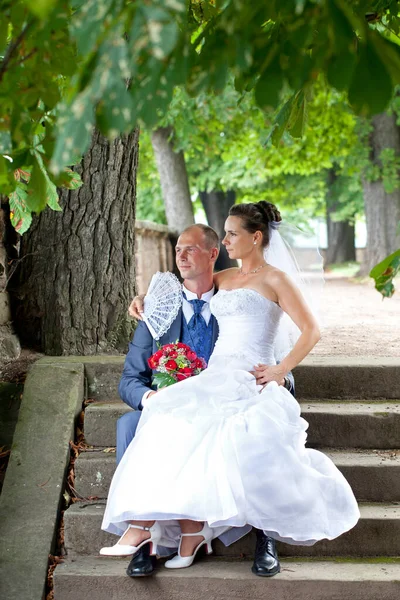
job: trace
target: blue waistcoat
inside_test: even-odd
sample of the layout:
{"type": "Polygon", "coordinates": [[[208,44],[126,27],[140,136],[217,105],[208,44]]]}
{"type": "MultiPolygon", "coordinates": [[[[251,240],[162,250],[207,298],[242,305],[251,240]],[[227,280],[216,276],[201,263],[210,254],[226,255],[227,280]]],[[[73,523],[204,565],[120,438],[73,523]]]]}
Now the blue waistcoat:
{"type": "Polygon", "coordinates": [[[182,310],[181,342],[186,344],[194,350],[198,356],[204,358],[207,364],[213,349],[213,336],[214,316],[211,316],[206,330],[206,334],[197,339],[192,339],[191,331],[190,333],[186,320],[182,310]]]}

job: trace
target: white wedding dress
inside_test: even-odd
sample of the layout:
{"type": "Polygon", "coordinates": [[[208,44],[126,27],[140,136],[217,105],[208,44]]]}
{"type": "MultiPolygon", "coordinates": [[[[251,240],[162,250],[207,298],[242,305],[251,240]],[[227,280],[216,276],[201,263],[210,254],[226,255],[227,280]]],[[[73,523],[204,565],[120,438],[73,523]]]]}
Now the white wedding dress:
{"type": "Polygon", "coordinates": [[[323,538],[332,539],[352,528],[358,522],[359,510],[350,486],[331,460],[321,452],[305,448],[307,423],[300,415],[299,404],[288,391],[274,382],[267,385],[263,391],[249,372],[258,363],[275,364],[273,346],[282,311],[280,307],[254,290],[244,288],[233,290],[220,290],[211,300],[211,309],[218,321],[220,334],[207,369],[199,375],[159,391],[144,409],[136,435],[119,465],[112,481],[103,522],[102,529],[121,535],[125,530],[129,520],[158,520],[164,529],[161,544],[169,549],[178,547],[180,530],[176,520],[184,518],[207,522],[225,543],[231,543],[246,533],[252,525],[277,539],[293,544],[310,545],[323,538]]]}

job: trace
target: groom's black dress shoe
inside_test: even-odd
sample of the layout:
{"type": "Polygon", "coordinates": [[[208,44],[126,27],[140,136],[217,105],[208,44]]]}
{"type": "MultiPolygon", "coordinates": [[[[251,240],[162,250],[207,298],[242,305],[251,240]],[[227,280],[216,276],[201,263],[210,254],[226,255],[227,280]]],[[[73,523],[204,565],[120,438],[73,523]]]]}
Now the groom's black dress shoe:
{"type": "Polygon", "coordinates": [[[265,535],[261,530],[255,529],[257,538],[254,562],[252,568],[252,572],[258,576],[269,577],[273,576],[280,572],[280,565],[276,549],[276,544],[274,539],[265,535]]]}
{"type": "Polygon", "coordinates": [[[156,557],[150,555],[150,543],[144,545],[133,557],[130,562],[126,572],[128,576],[133,577],[140,577],[149,576],[153,574],[155,567],[156,557]]]}

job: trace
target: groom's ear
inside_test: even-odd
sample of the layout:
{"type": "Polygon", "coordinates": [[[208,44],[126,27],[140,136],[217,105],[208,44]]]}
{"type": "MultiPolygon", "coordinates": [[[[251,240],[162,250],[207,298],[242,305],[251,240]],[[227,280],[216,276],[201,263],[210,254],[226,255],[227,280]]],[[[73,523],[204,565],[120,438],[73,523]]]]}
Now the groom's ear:
{"type": "Polygon", "coordinates": [[[210,258],[214,263],[217,259],[219,254],[219,248],[215,247],[210,250],[210,258]]]}

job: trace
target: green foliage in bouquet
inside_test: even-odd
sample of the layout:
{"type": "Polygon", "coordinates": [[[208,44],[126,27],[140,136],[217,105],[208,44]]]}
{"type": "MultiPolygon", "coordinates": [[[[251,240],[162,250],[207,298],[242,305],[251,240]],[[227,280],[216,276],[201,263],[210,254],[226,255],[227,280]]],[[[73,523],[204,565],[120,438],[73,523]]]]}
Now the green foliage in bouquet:
{"type": "Polygon", "coordinates": [[[166,373],[156,373],[153,378],[153,382],[156,384],[159,389],[162,388],[167,387],[176,383],[176,379],[175,379],[170,375],[166,373]]]}

